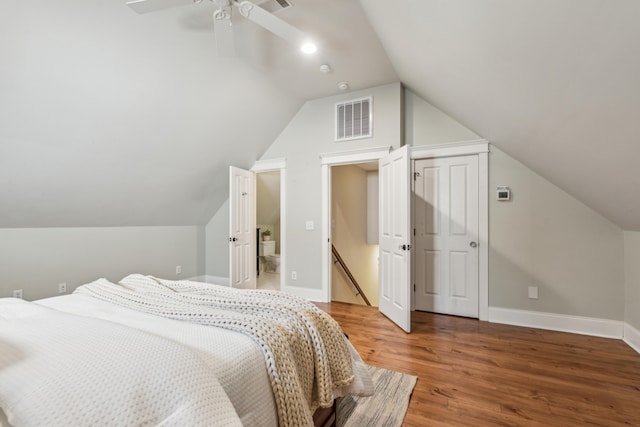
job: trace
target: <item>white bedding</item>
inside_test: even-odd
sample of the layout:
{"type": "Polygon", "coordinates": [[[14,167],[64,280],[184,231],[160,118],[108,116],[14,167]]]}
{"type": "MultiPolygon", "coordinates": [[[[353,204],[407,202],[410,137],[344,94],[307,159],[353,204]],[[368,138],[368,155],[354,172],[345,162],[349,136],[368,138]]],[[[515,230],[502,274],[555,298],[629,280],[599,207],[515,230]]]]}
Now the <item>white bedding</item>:
{"type": "MultiPolygon", "coordinates": [[[[74,294],[37,301],[37,304],[76,315],[106,320],[131,327],[184,344],[198,353],[207,366],[212,369],[230,400],[243,425],[248,426],[277,426],[277,412],[262,352],[250,338],[241,334],[222,329],[153,316],[98,300],[86,295],[74,294]]],[[[373,391],[373,385],[366,367],[353,347],[349,345],[352,354],[355,379],[350,386],[334,391],[336,397],[347,394],[370,395],[373,391]]],[[[83,318],[77,318],[79,323],[83,318]]]]}
{"type": "Polygon", "coordinates": [[[244,426],[277,426],[277,414],[269,380],[264,365],[264,355],[251,339],[241,334],[221,329],[149,315],[115,305],[82,294],[73,294],[36,301],[38,304],[76,315],[93,317],[122,324],[158,335],[186,345],[200,353],[204,360],[214,372],[233,404],[244,426]]]}
{"type": "Polygon", "coordinates": [[[148,425],[171,426],[197,425],[238,426],[242,425],[229,399],[210,368],[199,355],[188,347],[149,333],[102,320],[72,315],[17,299],[0,299],[0,404],[12,424],[17,426],[148,425]]]}

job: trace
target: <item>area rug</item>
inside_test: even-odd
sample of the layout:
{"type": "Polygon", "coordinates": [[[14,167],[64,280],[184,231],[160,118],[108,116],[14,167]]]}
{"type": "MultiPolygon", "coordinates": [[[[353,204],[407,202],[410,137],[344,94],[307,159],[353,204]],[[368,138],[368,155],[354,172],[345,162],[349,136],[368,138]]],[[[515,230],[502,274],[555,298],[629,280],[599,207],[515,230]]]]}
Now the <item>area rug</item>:
{"type": "Polygon", "coordinates": [[[388,427],[400,427],[405,416],[411,395],[417,381],[417,377],[372,366],[368,366],[373,378],[375,389],[373,396],[367,397],[348,396],[339,400],[337,411],[337,427],[343,427],[381,426],[388,427]]]}

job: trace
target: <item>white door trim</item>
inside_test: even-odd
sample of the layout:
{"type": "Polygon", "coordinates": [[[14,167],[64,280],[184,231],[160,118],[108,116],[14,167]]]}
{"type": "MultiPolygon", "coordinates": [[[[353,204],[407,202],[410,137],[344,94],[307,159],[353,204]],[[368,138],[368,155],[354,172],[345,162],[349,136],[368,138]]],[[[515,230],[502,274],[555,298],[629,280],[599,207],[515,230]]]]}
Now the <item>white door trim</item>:
{"type": "Polygon", "coordinates": [[[488,177],[488,162],[489,142],[485,140],[476,140],[467,142],[411,147],[411,159],[431,158],[478,154],[479,214],[478,245],[479,255],[478,265],[479,283],[479,320],[489,320],[488,261],[489,248],[488,211],[489,200],[488,177]]]}
{"type": "Polygon", "coordinates": [[[481,140],[477,140],[461,142],[440,144],[414,147],[411,148],[411,159],[421,159],[439,157],[455,156],[485,153],[489,152],[489,142],[483,139],[481,140]]]}
{"type": "Polygon", "coordinates": [[[372,162],[376,162],[381,158],[389,154],[392,148],[390,145],[383,147],[375,147],[368,149],[346,151],[321,154],[322,194],[321,193],[322,205],[322,277],[321,302],[331,302],[331,270],[332,266],[331,245],[331,168],[333,166],[372,162]]]}
{"type": "Polygon", "coordinates": [[[339,152],[324,153],[320,154],[321,164],[335,166],[339,165],[354,164],[375,161],[390,153],[392,149],[392,146],[384,146],[382,147],[377,147],[339,152]]]}
{"type": "Polygon", "coordinates": [[[286,158],[278,158],[274,159],[255,160],[254,164],[250,170],[254,172],[260,172],[277,171],[286,168],[286,164],[287,162],[286,158]]]}
{"type": "Polygon", "coordinates": [[[286,241],[286,168],[286,159],[284,158],[277,159],[257,160],[251,169],[253,173],[276,171],[280,171],[280,289],[285,292],[287,287],[286,282],[286,241]]]}

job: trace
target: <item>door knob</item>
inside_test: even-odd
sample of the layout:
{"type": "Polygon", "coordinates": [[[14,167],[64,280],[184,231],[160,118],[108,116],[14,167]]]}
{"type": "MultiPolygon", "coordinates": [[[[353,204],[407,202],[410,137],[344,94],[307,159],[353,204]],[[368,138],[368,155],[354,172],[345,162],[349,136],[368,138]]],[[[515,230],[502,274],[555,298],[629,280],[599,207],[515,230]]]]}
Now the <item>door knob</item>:
{"type": "Polygon", "coordinates": [[[230,242],[234,242],[238,240],[238,238],[234,237],[230,237],[229,240],[230,242]]]}
{"type": "Polygon", "coordinates": [[[470,245],[472,248],[476,248],[478,246],[477,242],[473,241],[471,243],[470,241],[470,245]]]}

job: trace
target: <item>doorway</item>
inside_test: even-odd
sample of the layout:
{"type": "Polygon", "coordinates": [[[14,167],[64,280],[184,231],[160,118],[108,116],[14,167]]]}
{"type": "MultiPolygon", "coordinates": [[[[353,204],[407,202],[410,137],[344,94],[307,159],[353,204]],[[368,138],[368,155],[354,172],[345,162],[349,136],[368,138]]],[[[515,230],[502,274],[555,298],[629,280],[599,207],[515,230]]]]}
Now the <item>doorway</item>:
{"type": "Polygon", "coordinates": [[[331,299],[335,301],[378,307],[378,162],[363,163],[335,166],[331,168],[331,235],[333,262],[331,273],[331,299]]]}
{"type": "Polygon", "coordinates": [[[322,301],[331,302],[331,276],[333,265],[333,258],[331,237],[332,219],[331,213],[332,168],[336,166],[377,161],[379,172],[378,200],[379,212],[379,263],[378,284],[379,310],[391,320],[406,331],[410,332],[410,312],[411,308],[410,273],[409,193],[409,146],[404,146],[392,151],[392,147],[384,147],[321,155],[322,171],[322,204],[323,208],[322,235],[323,244],[322,259],[323,268],[322,283],[322,301]]]}
{"type": "Polygon", "coordinates": [[[281,250],[282,246],[281,201],[281,171],[273,171],[257,172],[255,176],[256,182],[256,234],[257,238],[256,265],[256,288],[261,289],[281,290],[281,250]]]}

